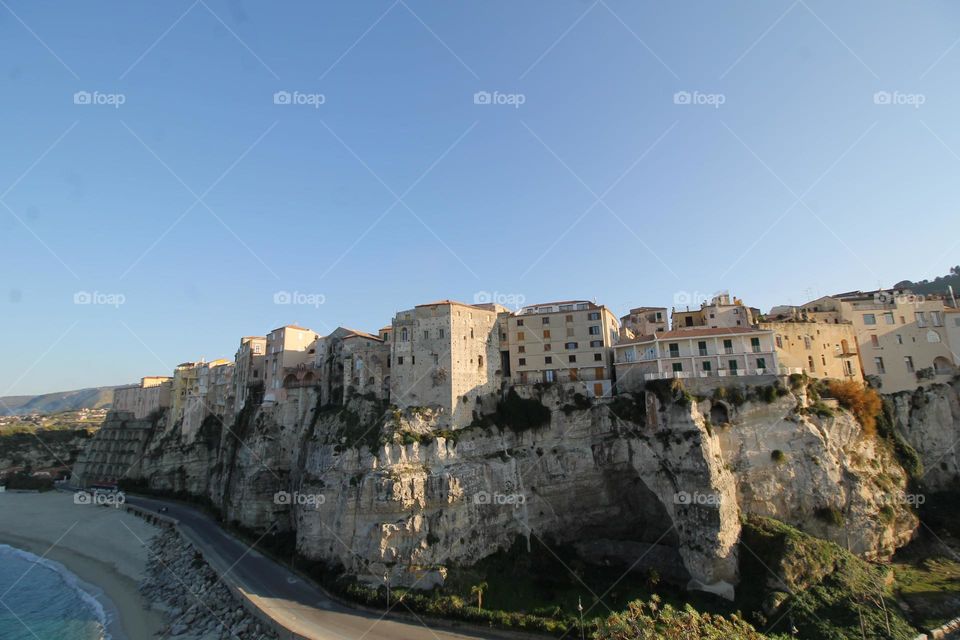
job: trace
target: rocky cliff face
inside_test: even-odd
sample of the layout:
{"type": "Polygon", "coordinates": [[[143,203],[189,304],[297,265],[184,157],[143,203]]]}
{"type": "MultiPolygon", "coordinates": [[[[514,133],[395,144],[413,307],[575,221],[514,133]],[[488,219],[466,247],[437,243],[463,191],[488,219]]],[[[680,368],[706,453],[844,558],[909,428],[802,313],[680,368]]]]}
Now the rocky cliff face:
{"type": "Polygon", "coordinates": [[[938,490],[955,487],[960,476],[960,460],[957,449],[960,444],[960,379],[955,379],[949,384],[939,384],[917,389],[913,392],[902,392],[888,397],[896,428],[919,454],[923,467],[919,480],[924,487],[931,490],[938,490]]]}
{"type": "MultiPolygon", "coordinates": [[[[208,497],[228,521],[262,532],[272,526],[295,532],[299,553],[341,567],[365,582],[428,588],[444,581],[451,567],[470,565],[519,539],[571,543],[587,561],[621,564],[636,571],[653,567],[664,577],[731,598],[736,583],[741,516],[749,513],[776,518],[870,558],[884,558],[909,540],[918,523],[903,498],[908,479],[887,445],[864,432],[852,415],[841,410],[814,416],[803,393],[741,398],[736,402],[677,394],[639,394],[596,405],[554,387],[531,392],[548,421],[533,428],[486,421],[458,431],[439,430],[429,410],[398,411],[370,398],[355,397],[344,407],[319,407],[315,391],[302,388],[281,405],[247,409],[229,427],[210,417],[189,441],[176,426],[158,422],[143,457],[143,477],[153,488],[208,497]]],[[[918,431],[943,416],[915,414],[918,431]]]]}

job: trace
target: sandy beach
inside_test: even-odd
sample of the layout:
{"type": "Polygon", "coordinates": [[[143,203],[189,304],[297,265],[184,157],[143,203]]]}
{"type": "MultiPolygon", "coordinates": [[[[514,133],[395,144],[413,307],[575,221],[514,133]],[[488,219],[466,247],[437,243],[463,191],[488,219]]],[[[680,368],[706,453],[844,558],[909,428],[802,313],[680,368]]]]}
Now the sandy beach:
{"type": "Polygon", "coordinates": [[[115,508],[74,504],[72,494],[56,492],[29,494],[0,492],[0,543],[11,545],[62,564],[84,581],[100,588],[111,602],[103,602],[108,611],[112,607],[119,613],[119,619],[113,621],[109,629],[112,637],[133,640],[152,638],[162,624],[162,615],[146,608],[138,590],[138,584],[145,570],[148,544],[158,530],[141,519],[115,508]]]}

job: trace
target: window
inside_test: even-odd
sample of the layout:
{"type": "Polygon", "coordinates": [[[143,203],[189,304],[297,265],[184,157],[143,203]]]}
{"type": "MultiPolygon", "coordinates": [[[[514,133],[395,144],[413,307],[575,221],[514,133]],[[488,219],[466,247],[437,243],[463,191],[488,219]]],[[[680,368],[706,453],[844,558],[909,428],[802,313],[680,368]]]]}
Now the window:
{"type": "Polygon", "coordinates": [[[765,370],[766,368],[765,358],[761,357],[757,357],[757,369],[765,370]]]}
{"type": "Polygon", "coordinates": [[[600,330],[600,326],[598,325],[593,325],[589,327],[588,332],[591,335],[600,335],[601,331],[600,330]]]}
{"type": "Polygon", "coordinates": [[[520,326],[524,326],[524,320],[522,319],[517,319],[517,323],[516,323],[518,327],[520,326]]]}
{"type": "Polygon", "coordinates": [[[605,369],[602,367],[598,367],[596,368],[595,369],[595,378],[599,380],[600,379],[604,379],[605,375],[605,369]]]}
{"type": "Polygon", "coordinates": [[[554,382],[555,380],[555,371],[553,370],[547,370],[544,372],[545,376],[545,381],[548,382],[554,382]]]}
{"type": "Polygon", "coordinates": [[[810,372],[812,373],[816,372],[816,369],[814,361],[812,356],[808,356],[808,367],[810,372]]]}
{"type": "Polygon", "coordinates": [[[809,336],[803,336],[804,345],[807,350],[811,349],[811,344],[812,346],[811,340],[809,336]]]}
{"type": "Polygon", "coordinates": [[[942,315],[940,311],[931,311],[931,322],[933,326],[943,326],[942,319],[942,315]]]}
{"type": "Polygon", "coordinates": [[[723,340],[723,347],[726,354],[729,354],[733,353],[733,349],[732,340],[728,339],[724,339],[726,340],[723,340]]]}
{"type": "Polygon", "coordinates": [[[874,334],[870,335],[871,341],[871,345],[875,348],[880,348],[878,336],[874,334]]]}
{"type": "Polygon", "coordinates": [[[736,360],[729,360],[728,362],[728,366],[730,370],[730,371],[735,372],[738,370],[738,361],[736,360]]]}
{"type": "Polygon", "coordinates": [[[600,353],[595,353],[594,356],[594,360],[597,361],[602,361],[603,359],[603,355],[600,353]]]}
{"type": "Polygon", "coordinates": [[[910,356],[904,356],[904,362],[908,373],[914,373],[915,369],[912,357],[910,356]]]}
{"type": "Polygon", "coordinates": [[[565,349],[568,350],[574,350],[578,348],[578,343],[574,342],[569,342],[565,343],[565,349]]]}
{"type": "Polygon", "coordinates": [[[867,313],[863,315],[863,321],[865,325],[876,325],[876,318],[875,314],[871,313],[867,313]]]}
{"type": "Polygon", "coordinates": [[[411,356],[411,364],[414,365],[415,365],[415,356],[411,356]]]}
{"type": "Polygon", "coordinates": [[[895,322],[894,318],[894,314],[891,312],[888,312],[884,313],[884,320],[885,324],[889,325],[893,325],[895,322]]]}
{"type": "Polygon", "coordinates": [[[399,365],[403,365],[404,356],[398,356],[397,359],[397,364],[399,365]]]}
{"type": "Polygon", "coordinates": [[[518,363],[519,366],[525,366],[526,364],[526,359],[524,358],[519,358],[518,363]]]}
{"type": "Polygon", "coordinates": [[[775,342],[776,346],[779,350],[783,348],[782,337],[778,334],[775,338],[775,342]]]}
{"type": "Polygon", "coordinates": [[[566,315],[565,318],[565,322],[573,322],[573,315],[566,315]]]}
{"type": "Polygon", "coordinates": [[[599,320],[600,320],[600,313],[598,312],[590,312],[588,315],[588,320],[594,321],[599,320]]]}
{"type": "Polygon", "coordinates": [[[757,337],[751,337],[751,348],[754,353],[758,353],[761,349],[760,344],[760,339],[757,337]]]}
{"type": "Polygon", "coordinates": [[[679,357],[679,343],[670,343],[668,345],[670,357],[679,357]]]}
{"type": "Polygon", "coordinates": [[[525,337],[524,331],[523,333],[522,331],[517,333],[517,340],[520,341],[524,341],[525,337]]]}
{"type": "Polygon", "coordinates": [[[423,337],[426,341],[427,340],[429,339],[429,330],[424,330],[423,333],[424,334],[423,337]]]}
{"type": "Polygon", "coordinates": [[[884,363],[882,357],[874,357],[874,364],[876,369],[879,374],[885,374],[885,368],[884,363]]]}
{"type": "Polygon", "coordinates": [[[439,364],[439,357],[437,354],[433,354],[433,362],[434,366],[440,365],[439,364]]]}
{"type": "Polygon", "coordinates": [[[543,332],[543,336],[541,336],[545,339],[547,339],[551,337],[551,331],[549,330],[544,330],[543,332]]]}
{"type": "Polygon", "coordinates": [[[903,343],[903,338],[902,334],[896,334],[896,339],[897,343],[902,345],[903,343]]]}
{"type": "Polygon", "coordinates": [[[401,341],[406,342],[409,338],[408,334],[408,330],[405,326],[401,331],[401,341]]]}
{"type": "Polygon", "coordinates": [[[926,318],[924,312],[920,311],[915,312],[915,317],[917,325],[922,328],[927,326],[926,318]]]}
{"type": "Polygon", "coordinates": [[[682,363],[677,362],[679,363],[673,363],[672,366],[672,371],[675,372],[682,372],[683,368],[682,363]]]}
{"type": "Polygon", "coordinates": [[[589,307],[587,303],[577,303],[576,308],[578,310],[585,310],[589,307]]]}
{"type": "Polygon", "coordinates": [[[471,326],[470,333],[470,337],[472,340],[475,336],[474,335],[474,330],[471,326]]]}
{"type": "Polygon", "coordinates": [[[518,348],[518,353],[525,353],[525,345],[519,345],[518,348]]]}
{"type": "Polygon", "coordinates": [[[545,364],[552,364],[552,356],[546,356],[545,359],[545,364]]]}
{"type": "Polygon", "coordinates": [[[702,370],[705,372],[710,372],[712,368],[712,363],[709,361],[702,361],[702,370]]]}
{"type": "Polygon", "coordinates": [[[445,336],[445,331],[443,328],[439,328],[438,331],[438,338],[444,338],[445,336]]]}
{"type": "Polygon", "coordinates": [[[590,341],[590,347],[593,348],[598,348],[603,347],[603,341],[601,340],[594,340],[590,341]]]}
{"type": "Polygon", "coordinates": [[[576,361],[576,355],[569,355],[568,358],[568,362],[573,363],[577,362],[576,361]]]}
{"type": "Polygon", "coordinates": [[[545,343],[543,346],[544,351],[551,351],[552,349],[552,347],[550,343],[545,343]]]}
{"type": "Polygon", "coordinates": [[[575,335],[574,332],[574,328],[572,327],[567,327],[566,330],[566,336],[568,337],[572,337],[575,335]]]}
{"type": "Polygon", "coordinates": [[[550,317],[548,316],[544,316],[542,319],[542,324],[544,324],[545,325],[550,323],[550,317]]]}

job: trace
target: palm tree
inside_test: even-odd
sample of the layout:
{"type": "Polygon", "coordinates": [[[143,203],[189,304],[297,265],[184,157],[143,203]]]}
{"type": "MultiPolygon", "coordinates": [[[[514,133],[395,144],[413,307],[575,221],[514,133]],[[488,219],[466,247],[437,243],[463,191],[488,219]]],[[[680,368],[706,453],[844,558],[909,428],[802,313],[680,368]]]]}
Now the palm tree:
{"type": "Polygon", "coordinates": [[[472,596],[476,595],[477,601],[477,605],[478,609],[482,609],[482,601],[483,593],[488,587],[487,582],[482,582],[478,584],[473,586],[472,585],[470,592],[472,596]]]}

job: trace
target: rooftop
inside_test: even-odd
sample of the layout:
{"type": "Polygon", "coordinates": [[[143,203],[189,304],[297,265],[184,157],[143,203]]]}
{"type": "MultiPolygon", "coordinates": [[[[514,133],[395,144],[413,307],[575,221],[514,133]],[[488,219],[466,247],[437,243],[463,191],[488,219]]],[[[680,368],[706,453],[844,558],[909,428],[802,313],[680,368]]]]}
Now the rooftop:
{"type": "Polygon", "coordinates": [[[768,330],[762,330],[749,327],[719,327],[715,328],[701,328],[660,332],[654,335],[640,336],[633,340],[622,342],[614,346],[622,346],[626,345],[674,339],[687,339],[701,337],[714,337],[734,335],[757,334],[772,333],[768,330]]]}

